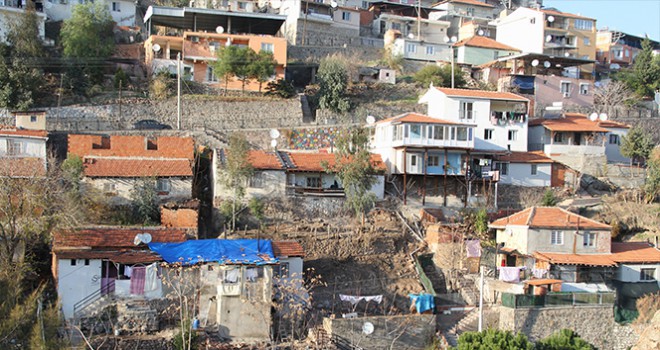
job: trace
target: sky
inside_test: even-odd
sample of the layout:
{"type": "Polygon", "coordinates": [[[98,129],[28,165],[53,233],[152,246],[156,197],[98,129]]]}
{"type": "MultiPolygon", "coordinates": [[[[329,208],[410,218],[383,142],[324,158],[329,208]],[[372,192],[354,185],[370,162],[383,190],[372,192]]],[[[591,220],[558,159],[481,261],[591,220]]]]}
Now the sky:
{"type": "Polygon", "coordinates": [[[660,41],[660,0],[543,0],[543,7],[553,7],[563,12],[567,12],[593,18],[597,20],[596,24],[598,29],[606,27],[629,34],[643,37],[645,33],[653,40],[660,41]]]}

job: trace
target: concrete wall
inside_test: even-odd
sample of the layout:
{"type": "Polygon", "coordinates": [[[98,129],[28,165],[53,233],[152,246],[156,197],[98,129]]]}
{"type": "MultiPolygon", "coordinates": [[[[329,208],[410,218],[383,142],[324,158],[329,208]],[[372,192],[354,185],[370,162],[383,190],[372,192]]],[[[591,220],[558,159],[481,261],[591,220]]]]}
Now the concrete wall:
{"type": "Polygon", "coordinates": [[[0,135],[0,154],[5,154],[7,151],[7,140],[12,140],[17,141],[22,143],[22,148],[20,154],[22,156],[37,157],[46,159],[46,139],[38,139],[23,137],[19,135],[14,136],[0,135]]]}
{"type": "MultiPolygon", "coordinates": [[[[134,1],[120,0],[105,0],[102,2],[107,5],[109,12],[116,23],[121,26],[134,26],[140,24],[143,20],[140,18],[136,18],[136,9],[134,1]],[[113,12],[113,3],[118,3],[115,5],[115,10],[113,12]]],[[[64,4],[59,1],[52,1],[50,8],[44,5],[44,10],[50,20],[55,21],[62,21],[70,18],[73,12],[74,7],[80,3],[77,1],[74,0],[65,2],[64,4]]]]}
{"type": "Polygon", "coordinates": [[[617,270],[616,275],[616,279],[625,282],[633,282],[652,283],[657,283],[660,287],[660,264],[620,264],[617,270]],[[655,281],[640,281],[640,275],[641,269],[649,269],[651,268],[655,269],[655,281]]]}
{"type": "Polygon", "coordinates": [[[377,349],[425,349],[430,342],[435,332],[435,315],[401,315],[399,316],[381,316],[363,317],[348,319],[338,318],[334,319],[324,318],[323,327],[332,338],[337,338],[366,350],[377,349]],[[373,333],[367,335],[363,331],[363,325],[368,322],[373,325],[373,333]]]}
{"type": "Polygon", "coordinates": [[[574,228],[568,228],[558,231],[563,232],[563,244],[559,245],[552,245],[551,240],[552,230],[544,229],[530,229],[528,237],[529,240],[527,248],[530,254],[536,251],[543,252],[570,253],[574,253],[573,249],[575,240],[575,253],[580,254],[609,253],[611,250],[611,235],[610,231],[583,230],[579,230],[576,236],[574,228]],[[584,236],[590,232],[596,235],[594,247],[584,246],[584,236]]]}
{"type": "Polygon", "coordinates": [[[543,53],[544,35],[544,16],[542,12],[537,11],[530,9],[520,7],[512,13],[505,17],[502,17],[497,25],[496,39],[497,41],[521,50],[522,52],[539,53],[543,53]]]}
{"type": "Polygon", "coordinates": [[[46,113],[38,113],[36,112],[32,113],[26,112],[28,113],[16,113],[16,128],[26,129],[31,130],[46,130],[46,113]],[[32,121],[33,116],[35,119],[35,121],[32,121]]]}
{"type": "Polygon", "coordinates": [[[592,107],[594,102],[594,92],[595,88],[593,82],[589,80],[569,77],[545,75],[543,76],[537,76],[534,81],[536,105],[550,105],[554,102],[562,102],[566,106],[570,105],[584,107],[592,107]],[[570,83],[568,95],[566,97],[561,91],[561,83],[570,83]],[[582,86],[586,87],[586,93],[583,93],[582,86]]]}
{"type": "MultiPolygon", "coordinates": [[[[131,191],[138,183],[145,179],[133,178],[84,178],[84,183],[95,188],[105,194],[113,205],[122,205],[129,204],[131,200],[131,191]],[[115,188],[106,192],[106,184],[115,188]]],[[[173,177],[171,178],[165,178],[170,180],[170,192],[158,192],[158,198],[160,203],[172,200],[190,199],[192,196],[192,177],[182,178],[173,177]]]]}
{"type": "Polygon", "coordinates": [[[528,308],[513,309],[504,306],[500,310],[499,329],[516,332],[522,332],[532,341],[537,341],[549,336],[554,332],[566,328],[574,330],[584,339],[598,348],[602,349],[623,350],[628,348],[636,343],[638,336],[630,326],[619,326],[614,320],[612,305],[593,305],[595,306],[528,308]]]}
{"type": "Polygon", "coordinates": [[[77,259],[75,267],[71,265],[71,259],[57,259],[57,288],[64,315],[67,319],[73,317],[73,306],[78,302],[87,296],[99,290],[101,286],[101,260],[97,259],[89,260],[89,265],[85,265],[85,259],[77,259]]]}
{"type": "Polygon", "coordinates": [[[625,128],[608,128],[609,131],[606,136],[605,152],[608,162],[623,163],[629,163],[630,159],[621,155],[620,150],[620,145],[623,136],[627,135],[629,129],[625,128]],[[617,135],[618,137],[619,143],[611,143],[610,135],[617,135]]]}
{"type": "Polygon", "coordinates": [[[513,55],[519,53],[516,51],[498,50],[496,49],[466,46],[464,45],[457,48],[457,58],[456,62],[464,64],[479,65],[492,61],[498,58],[513,55]]]}
{"type": "Polygon", "coordinates": [[[496,243],[505,243],[504,247],[516,250],[523,254],[530,254],[534,252],[528,250],[529,230],[527,226],[517,226],[509,225],[506,230],[502,229],[498,229],[496,235],[496,243]]]}
{"type": "Polygon", "coordinates": [[[550,186],[550,180],[552,176],[552,164],[546,163],[537,163],[533,164],[529,163],[509,163],[509,175],[500,175],[500,183],[503,184],[531,187],[543,187],[550,186]],[[536,175],[532,175],[532,165],[536,165],[536,175]]]}

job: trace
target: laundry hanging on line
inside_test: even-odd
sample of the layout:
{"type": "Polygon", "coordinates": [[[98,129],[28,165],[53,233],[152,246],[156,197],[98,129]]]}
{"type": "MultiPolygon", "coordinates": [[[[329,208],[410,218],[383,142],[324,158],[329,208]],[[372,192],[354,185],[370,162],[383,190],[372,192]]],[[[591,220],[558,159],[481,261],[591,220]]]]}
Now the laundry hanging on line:
{"type": "Polygon", "coordinates": [[[380,302],[381,304],[383,295],[365,296],[356,296],[340,294],[340,296],[339,294],[340,300],[349,302],[353,305],[358,304],[361,300],[365,300],[367,302],[373,301],[379,304],[380,302]]]}

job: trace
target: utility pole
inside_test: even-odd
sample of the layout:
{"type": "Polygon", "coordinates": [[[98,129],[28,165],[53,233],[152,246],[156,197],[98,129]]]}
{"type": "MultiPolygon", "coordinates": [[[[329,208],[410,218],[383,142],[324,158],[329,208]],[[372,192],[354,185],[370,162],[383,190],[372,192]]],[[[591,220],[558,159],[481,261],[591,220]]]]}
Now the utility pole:
{"type": "Polygon", "coordinates": [[[417,12],[418,16],[417,23],[417,37],[418,41],[421,41],[421,0],[418,0],[418,7],[417,12]]]}
{"type": "Polygon", "coordinates": [[[56,123],[59,128],[60,116],[61,111],[60,109],[62,97],[63,89],[63,82],[65,74],[66,73],[62,73],[60,77],[60,86],[58,91],[58,95],[57,114],[57,118],[56,123]]]}
{"type": "Polygon", "coordinates": [[[479,305],[479,312],[478,327],[478,331],[482,333],[483,327],[483,301],[484,279],[484,266],[480,266],[480,284],[479,305]]]}
{"type": "Polygon", "coordinates": [[[181,55],[180,51],[177,55],[177,129],[180,130],[181,128],[181,55]]]}
{"type": "Polygon", "coordinates": [[[119,92],[118,96],[119,102],[118,100],[119,116],[119,120],[120,124],[123,120],[122,117],[122,81],[120,78],[119,85],[119,92]]]}

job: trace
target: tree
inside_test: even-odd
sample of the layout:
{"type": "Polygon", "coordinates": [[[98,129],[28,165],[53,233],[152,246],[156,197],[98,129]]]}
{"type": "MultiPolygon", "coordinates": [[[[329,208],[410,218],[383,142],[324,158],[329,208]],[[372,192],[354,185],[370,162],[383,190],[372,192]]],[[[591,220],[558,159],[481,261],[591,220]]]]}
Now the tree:
{"type": "MultiPolygon", "coordinates": [[[[451,80],[452,70],[450,65],[439,66],[435,65],[427,65],[415,73],[414,78],[413,76],[414,81],[427,88],[432,82],[434,86],[443,87],[451,87],[451,80]]],[[[460,88],[466,86],[466,81],[461,70],[455,67],[454,74],[454,88],[460,88]]]]}
{"type": "Polygon", "coordinates": [[[369,137],[368,130],[363,128],[354,128],[346,132],[339,136],[336,142],[335,161],[333,165],[322,164],[328,173],[335,173],[341,184],[344,189],[346,198],[345,205],[353,211],[357,217],[361,215],[363,224],[364,224],[366,211],[372,207],[376,199],[375,195],[370,190],[377,181],[377,179],[374,175],[378,172],[372,160],[369,150],[369,137]]]}
{"type": "Polygon", "coordinates": [[[475,215],[474,226],[475,232],[481,236],[484,236],[488,231],[488,216],[487,212],[485,208],[481,208],[475,215]]]}
{"type": "Polygon", "coordinates": [[[605,110],[612,107],[625,106],[633,105],[638,99],[634,92],[624,83],[620,81],[610,81],[601,85],[595,89],[594,96],[594,105],[605,107],[605,110]]]}
{"type": "Polygon", "coordinates": [[[627,135],[623,136],[621,140],[620,152],[624,156],[630,158],[631,165],[635,162],[638,164],[643,164],[649,156],[654,146],[651,136],[644,130],[638,127],[634,127],[628,131],[627,135]]]}
{"type": "Polygon", "coordinates": [[[578,336],[580,335],[569,329],[563,329],[548,337],[537,342],[535,349],[540,350],[593,350],[596,348],[578,336]]]}
{"type": "Polygon", "coordinates": [[[653,97],[656,90],[660,89],[660,57],[654,57],[653,48],[650,39],[646,38],[642,42],[642,49],[634,60],[632,67],[622,72],[621,80],[633,91],[640,97],[653,97]]]}
{"type": "Polygon", "coordinates": [[[544,193],[543,197],[542,197],[540,205],[543,206],[555,206],[557,203],[557,198],[556,198],[552,189],[548,188],[544,193]]]}
{"type": "Polygon", "coordinates": [[[456,349],[461,350],[492,350],[496,349],[501,350],[522,350],[526,349],[530,350],[534,348],[534,344],[529,341],[525,335],[519,333],[515,335],[509,331],[503,331],[491,329],[480,332],[468,332],[464,333],[459,337],[456,349]]]}
{"type": "Polygon", "coordinates": [[[106,59],[113,53],[115,45],[113,32],[114,24],[106,2],[90,2],[74,6],[71,17],[63,23],[60,35],[63,51],[63,56],[74,61],[69,70],[78,69],[82,66],[87,78],[93,83],[97,84],[102,82],[103,67],[106,59]]]}
{"type": "Polygon", "coordinates": [[[654,148],[649,158],[647,170],[647,176],[643,187],[644,191],[644,195],[646,202],[651,202],[655,200],[660,194],[660,148],[654,148]]]}
{"type": "Polygon", "coordinates": [[[317,74],[319,82],[319,90],[317,95],[318,99],[319,107],[339,113],[345,113],[352,107],[346,93],[348,88],[349,83],[348,68],[344,60],[336,56],[324,58],[321,62],[317,74]]]}
{"type": "Polygon", "coordinates": [[[157,224],[160,220],[159,216],[157,184],[156,183],[156,179],[151,178],[149,179],[141,179],[136,183],[130,193],[132,207],[133,207],[134,216],[137,221],[146,225],[151,224],[157,224]]]}
{"type": "Polygon", "coordinates": [[[189,350],[196,349],[196,333],[193,329],[193,320],[198,311],[203,282],[200,277],[200,264],[189,265],[184,261],[167,265],[162,267],[161,279],[164,286],[168,287],[170,293],[165,297],[173,302],[171,304],[171,309],[178,314],[177,326],[178,330],[174,337],[173,344],[176,350],[189,350]]]}
{"type": "Polygon", "coordinates": [[[253,173],[253,168],[249,161],[249,151],[250,147],[248,142],[244,135],[239,133],[233,133],[230,137],[227,152],[225,159],[223,170],[221,174],[221,180],[224,186],[225,186],[233,191],[232,205],[231,226],[232,231],[236,229],[237,202],[241,200],[245,194],[245,185],[253,173]]]}
{"type": "Polygon", "coordinates": [[[14,20],[9,20],[6,39],[10,47],[7,51],[1,53],[4,59],[0,63],[0,107],[14,109],[25,110],[33,106],[35,101],[39,96],[45,79],[39,68],[44,56],[44,52],[38,29],[40,20],[31,6],[24,14],[18,14],[14,20]]]}
{"type": "Polygon", "coordinates": [[[244,47],[233,45],[224,47],[218,51],[217,56],[218,59],[213,63],[212,68],[215,75],[221,77],[225,83],[225,90],[227,90],[229,80],[233,77],[235,77],[242,82],[242,90],[244,91],[245,84],[248,79],[250,79],[252,72],[251,64],[257,54],[249,47],[244,47]]]}
{"type": "Polygon", "coordinates": [[[274,58],[273,53],[265,51],[261,51],[255,55],[255,58],[253,62],[251,62],[251,72],[250,76],[254,79],[259,83],[259,92],[261,92],[263,83],[268,81],[274,74],[277,63],[274,58]]]}

